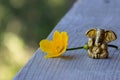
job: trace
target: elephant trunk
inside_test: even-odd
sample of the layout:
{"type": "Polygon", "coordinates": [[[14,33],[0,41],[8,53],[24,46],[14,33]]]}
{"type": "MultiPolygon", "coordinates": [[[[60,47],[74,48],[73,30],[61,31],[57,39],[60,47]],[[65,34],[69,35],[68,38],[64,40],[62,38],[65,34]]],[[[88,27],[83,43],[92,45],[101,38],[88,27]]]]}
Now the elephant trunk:
{"type": "Polygon", "coordinates": [[[96,37],[95,44],[97,46],[99,46],[103,43],[105,35],[105,31],[102,29],[97,29],[96,37]]]}

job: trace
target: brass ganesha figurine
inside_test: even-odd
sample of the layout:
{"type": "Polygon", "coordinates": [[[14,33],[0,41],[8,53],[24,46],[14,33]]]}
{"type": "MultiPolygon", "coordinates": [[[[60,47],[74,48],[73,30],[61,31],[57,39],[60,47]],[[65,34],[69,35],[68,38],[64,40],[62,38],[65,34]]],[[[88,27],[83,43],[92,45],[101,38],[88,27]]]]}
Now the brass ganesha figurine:
{"type": "Polygon", "coordinates": [[[93,28],[95,29],[91,29],[86,32],[86,36],[88,37],[88,44],[89,48],[88,51],[88,55],[90,58],[99,59],[107,58],[109,54],[108,51],[108,43],[117,39],[117,38],[116,34],[112,31],[110,30],[106,30],[106,31],[103,29],[97,29],[93,28]]]}

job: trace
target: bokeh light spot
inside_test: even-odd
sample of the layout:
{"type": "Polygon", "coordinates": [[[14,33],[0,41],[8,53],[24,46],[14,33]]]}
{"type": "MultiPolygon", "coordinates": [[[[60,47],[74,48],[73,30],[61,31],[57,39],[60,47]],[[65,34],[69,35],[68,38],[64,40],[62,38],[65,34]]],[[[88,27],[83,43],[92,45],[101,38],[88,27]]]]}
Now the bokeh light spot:
{"type": "Polygon", "coordinates": [[[60,6],[64,4],[64,0],[48,0],[48,4],[53,7],[60,6]]]}
{"type": "Polygon", "coordinates": [[[10,0],[11,5],[15,8],[20,8],[24,6],[25,2],[25,0],[10,0]]]}

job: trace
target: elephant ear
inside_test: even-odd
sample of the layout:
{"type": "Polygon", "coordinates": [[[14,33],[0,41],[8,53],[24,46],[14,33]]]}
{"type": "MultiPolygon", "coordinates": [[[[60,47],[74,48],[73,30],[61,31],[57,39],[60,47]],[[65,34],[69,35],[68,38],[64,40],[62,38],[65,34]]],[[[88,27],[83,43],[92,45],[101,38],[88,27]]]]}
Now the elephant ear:
{"type": "Polygon", "coordinates": [[[110,42],[116,40],[117,38],[116,34],[112,31],[111,30],[107,30],[105,33],[105,42],[109,43],[110,42]]]}
{"type": "Polygon", "coordinates": [[[91,29],[87,31],[86,34],[87,37],[92,38],[96,36],[96,31],[97,33],[96,29],[91,29]]]}

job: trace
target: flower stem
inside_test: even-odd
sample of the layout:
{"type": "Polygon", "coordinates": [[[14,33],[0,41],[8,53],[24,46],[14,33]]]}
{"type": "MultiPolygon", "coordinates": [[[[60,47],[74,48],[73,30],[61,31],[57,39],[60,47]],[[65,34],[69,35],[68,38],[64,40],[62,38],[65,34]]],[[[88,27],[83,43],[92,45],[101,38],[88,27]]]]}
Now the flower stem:
{"type": "MultiPolygon", "coordinates": [[[[84,45],[84,46],[73,48],[69,48],[65,50],[67,51],[80,49],[87,49],[85,50],[89,49],[88,45],[84,45]]],[[[110,44],[107,46],[110,47],[118,49],[118,46],[110,44]]]]}
{"type": "Polygon", "coordinates": [[[83,49],[84,47],[82,45],[82,47],[70,48],[66,49],[66,51],[75,50],[79,49],[83,49]]]}
{"type": "Polygon", "coordinates": [[[118,46],[110,44],[108,44],[108,47],[110,47],[118,49],[118,46]]]}

